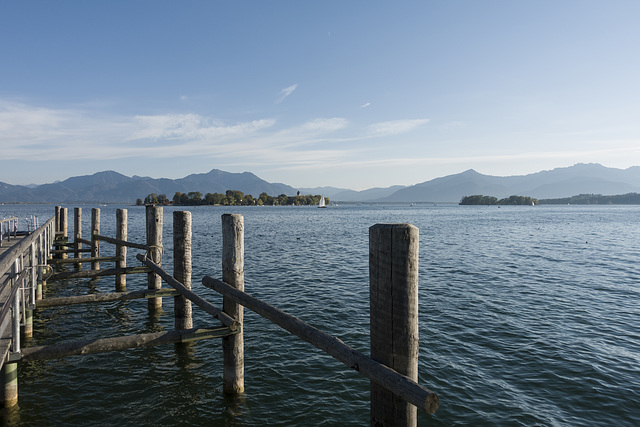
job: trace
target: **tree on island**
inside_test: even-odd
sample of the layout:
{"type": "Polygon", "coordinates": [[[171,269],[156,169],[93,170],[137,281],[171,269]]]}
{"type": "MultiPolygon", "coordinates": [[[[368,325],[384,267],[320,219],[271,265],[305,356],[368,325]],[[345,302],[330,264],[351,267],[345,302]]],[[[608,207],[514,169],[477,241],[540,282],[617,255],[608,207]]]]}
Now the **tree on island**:
{"type": "Polygon", "coordinates": [[[500,199],[500,200],[492,196],[476,195],[466,196],[461,199],[459,205],[527,205],[538,204],[538,200],[527,196],[521,196],[513,195],[507,198],[500,199]]]}

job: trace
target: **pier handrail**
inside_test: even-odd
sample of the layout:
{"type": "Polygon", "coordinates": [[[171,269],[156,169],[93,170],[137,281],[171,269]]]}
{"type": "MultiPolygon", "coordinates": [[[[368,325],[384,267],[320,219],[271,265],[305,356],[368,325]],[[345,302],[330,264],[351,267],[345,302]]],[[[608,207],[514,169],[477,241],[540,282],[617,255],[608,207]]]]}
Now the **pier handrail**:
{"type": "MultiPolygon", "coordinates": [[[[23,281],[26,277],[28,271],[23,270],[18,276],[13,285],[7,298],[7,301],[13,302],[16,294],[23,283],[23,281]]],[[[12,308],[12,303],[5,303],[0,311],[0,325],[3,325],[5,321],[7,316],[12,308]]],[[[7,279],[3,285],[3,286],[9,285],[10,279],[7,279]]]]}
{"type": "Polygon", "coordinates": [[[30,246],[38,237],[46,232],[48,227],[53,223],[54,219],[53,216],[39,228],[24,238],[17,244],[8,250],[0,256],[0,277],[5,275],[10,269],[15,259],[28,250],[30,246]]]}
{"type": "MultiPolygon", "coordinates": [[[[24,335],[29,338],[32,331],[32,315],[37,296],[37,276],[41,276],[42,272],[41,267],[46,261],[54,234],[54,218],[52,217],[41,226],[23,238],[12,247],[0,256],[0,278],[6,278],[0,291],[3,299],[3,305],[0,315],[0,336],[4,337],[6,329],[11,326],[10,343],[11,352],[6,348],[0,361],[0,366],[3,370],[10,365],[9,371],[15,370],[16,355],[20,355],[21,347],[21,318],[24,322],[24,335]],[[9,312],[14,312],[9,320],[9,312]],[[6,288],[10,283],[10,289],[6,288]]],[[[13,397],[7,398],[7,386],[5,386],[5,401],[12,401],[13,397]]]]}

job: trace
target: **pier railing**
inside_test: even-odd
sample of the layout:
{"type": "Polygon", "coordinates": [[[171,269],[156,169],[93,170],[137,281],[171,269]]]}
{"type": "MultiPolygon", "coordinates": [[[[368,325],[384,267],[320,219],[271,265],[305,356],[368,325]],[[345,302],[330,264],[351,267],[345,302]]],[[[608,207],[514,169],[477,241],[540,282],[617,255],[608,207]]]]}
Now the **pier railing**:
{"type": "Polygon", "coordinates": [[[3,242],[6,238],[7,240],[11,239],[11,234],[15,238],[17,237],[18,219],[17,217],[11,217],[9,218],[0,219],[0,247],[3,247],[3,242]]]}
{"type": "MultiPolygon", "coordinates": [[[[61,258],[51,261],[59,263],[74,262],[79,271],[48,274],[47,280],[98,277],[108,275],[116,276],[116,292],[34,300],[36,308],[148,298],[150,311],[162,306],[162,297],[174,297],[175,330],[171,331],[64,343],[20,349],[19,344],[12,344],[16,355],[2,359],[9,362],[48,359],[146,346],[213,338],[222,338],[223,366],[223,391],[228,394],[244,393],[244,306],[323,351],[369,379],[371,383],[371,424],[378,426],[416,426],[418,408],[432,414],[438,410],[439,402],[437,394],[418,384],[418,229],[410,224],[381,224],[372,226],[369,231],[371,354],[367,356],[334,337],[244,292],[244,220],[242,215],[222,215],[222,280],[207,276],[202,279],[203,284],[223,295],[222,310],[191,291],[191,212],[179,211],[173,212],[173,275],[162,269],[162,207],[146,206],[147,241],[145,245],[127,241],[127,210],[119,209],[116,214],[117,222],[116,238],[100,235],[100,209],[92,209],[91,240],[82,239],[81,208],[75,208],[76,224],[73,243],[67,240],[66,209],[56,208],[56,217],[44,224],[50,241],[42,240],[43,247],[51,247],[54,235],[59,249],[52,252],[61,258]],[[192,303],[220,322],[222,326],[193,328],[192,303]],[[147,289],[126,292],[126,273],[148,273],[147,289]],[[131,247],[143,250],[136,257],[143,266],[126,267],[126,250],[131,247]],[[100,257],[100,241],[116,245],[116,257],[100,257]],[[116,268],[100,269],[100,262],[116,262],[116,268]],[[80,270],[81,263],[91,263],[91,270],[80,270]],[[92,257],[81,257],[88,248],[92,257]],[[171,288],[162,288],[162,283],[168,284],[171,288]],[[64,258],[74,253],[74,259],[64,258]]],[[[15,388],[17,402],[17,374],[5,370],[5,376],[16,376],[16,384],[5,382],[5,405],[11,404],[6,398],[8,389],[15,388]]],[[[23,278],[14,266],[8,291],[12,291],[23,278]]],[[[18,262],[0,263],[3,274],[18,262]]],[[[16,363],[5,363],[5,367],[16,363]]]]}
{"type": "Polygon", "coordinates": [[[33,313],[37,299],[42,297],[42,282],[54,235],[54,218],[51,218],[42,226],[32,232],[0,256],[0,301],[2,305],[0,312],[0,363],[4,380],[4,395],[5,405],[11,405],[17,403],[17,363],[20,359],[21,345],[21,335],[31,338],[33,331],[33,313]]]}

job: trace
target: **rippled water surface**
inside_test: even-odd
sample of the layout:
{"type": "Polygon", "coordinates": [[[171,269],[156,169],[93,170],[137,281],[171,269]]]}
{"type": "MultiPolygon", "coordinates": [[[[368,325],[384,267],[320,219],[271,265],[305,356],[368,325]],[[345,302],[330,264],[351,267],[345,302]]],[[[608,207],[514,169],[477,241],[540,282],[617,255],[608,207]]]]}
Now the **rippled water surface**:
{"type": "MultiPolygon", "coordinates": [[[[435,416],[419,413],[419,425],[511,425],[631,426],[640,424],[640,207],[602,206],[471,207],[449,206],[342,206],[327,209],[283,207],[241,208],[193,207],[193,288],[212,303],[221,304],[221,297],[201,285],[202,275],[221,276],[221,213],[241,213],[245,216],[246,291],[339,338],[362,352],[368,353],[368,227],[377,223],[410,222],[420,228],[420,383],[440,394],[441,407],[435,416]]],[[[167,346],[25,364],[20,366],[19,407],[2,415],[6,420],[23,425],[219,425],[242,426],[283,425],[365,425],[369,423],[368,381],[330,357],[247,310],[245,323],[246,393],[238,400],[222,395],[220,340],[202,341],[187,348],[167,346]]],[[[152,318],[143,301],[41,310],[36,315],[33,345],[173,329],[173,302],[165,300],[164,312],[152,318]]],[[[113,277],[48,284],[45,297],[114,291],[113,277]]],[[[39,214],[42,222],[53,214],[53,206],[20,206],[0,205],[0,216],[39,214]]],[[[129,241],[144,241],[144,207],[124,206],[129,209],[129,241]]],[[[165,268],[171,272],[172,208],[164,208],[165,268]]],[[[115,236],[115,206],[103,206],[101,234],[115,236]]],[[[128,290],[146,288],[145,277],[128,277],[128,290]]],[[[195,307],[195,326],[217,324],[195,307]]],[[[88,236],[92,206],[83,206],[83,233],[88,236]]],[[[69,206],[70,236],[73,228],[73,206],[69,206]]],[[[136,265],[135,250],[130,250],[129,265],[136,265]]],[[[103,254],[113,250],[105,244],[103,254]]]]}

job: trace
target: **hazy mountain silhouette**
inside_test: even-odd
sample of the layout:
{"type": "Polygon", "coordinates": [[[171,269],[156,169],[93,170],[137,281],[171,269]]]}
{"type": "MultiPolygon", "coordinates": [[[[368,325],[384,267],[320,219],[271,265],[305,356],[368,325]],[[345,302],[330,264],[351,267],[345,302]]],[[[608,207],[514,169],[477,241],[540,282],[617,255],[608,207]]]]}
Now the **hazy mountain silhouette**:
{"type": "MultiPolygon", "coordinates": [[[[380,202],[459,202],[462,197],[478,194],[502,198],[514,195],[528,196],[540,199],[569,197],[580,194],[594,194],[613,195],[640,192],[640,166],[635,166],[624,170],[605,167],[598,164],[578,164],[570,167],[560,168],[526,175],[502,177],[483,175],[473,170],[438,178],[408,187],[396,186],[356,191],[331,187],[301,188],[301,194],[323,194],[335,201],[380,202]]],[[[137,176],[129,177],[113,171],[98,172],[92,175],[72,177],[64,181],[36,186],[17,186],[0,182],[0,203],[134,203],[139,198],[143,199],[150,193],[165,194],[170,200],[176,192],[223,193],[227,190],[238,190],[257,197],[263,192],[273,196],[284,194],[291,196],[297,193],[297,189],[286,184],[266,182],[250,172],[232,173],[214,169],[207,173],[192,174],[180,179],[154,178],[137,176]]]]}
{"type": "Polygon", "coordinates": [[[459,202],[462,197],[479,194],[501,198],[516,195],[528,196],[536,198],[559,198],[582,194],[597,194],[610,195],[640,192],[640,167],[636,166],[624,170],[604,167],[598,164],[577,164],[570,167],[554,169],[526,175],[502,177],[484,175],[472,170],[435,179],[398,190],[394,193],[376,201],[383,202],[459,202]]]}
{"type": "Polygon", "coordinates": [[[248,172],[240,173],[230,173],[214,169],[207,173],[190,175],[180,179],[153,178],[136,176],[129,177],[113,171],[107,171],[85,176],[73,177],[58,183],[41,185],[34,188],[10,185],[5,183],[0,183],[0,202],[8,203],[15,202],[42,203],[135,203],[136,199],[145,197],[150,193],[164,194],[171,199],[176,192],[180,192],[223,193],[227,190],[238,190],[257,197],[263,192],[276,196],[280,194],[295,195],[297,190],[284,184],[269,183],[248,172]]]}

